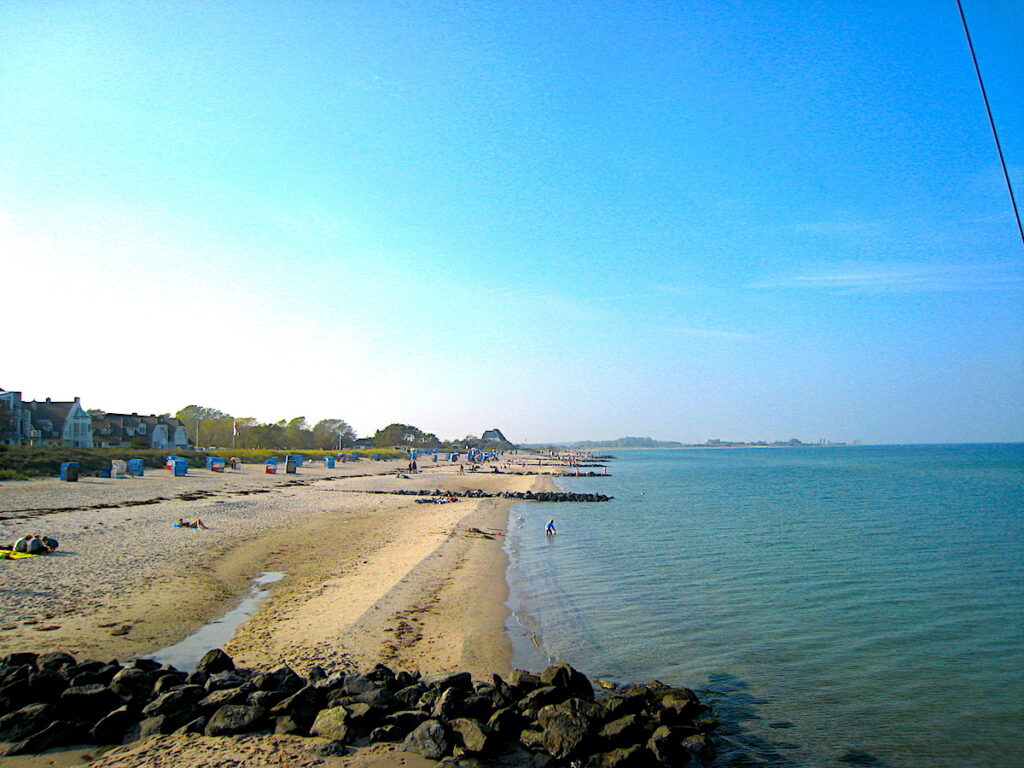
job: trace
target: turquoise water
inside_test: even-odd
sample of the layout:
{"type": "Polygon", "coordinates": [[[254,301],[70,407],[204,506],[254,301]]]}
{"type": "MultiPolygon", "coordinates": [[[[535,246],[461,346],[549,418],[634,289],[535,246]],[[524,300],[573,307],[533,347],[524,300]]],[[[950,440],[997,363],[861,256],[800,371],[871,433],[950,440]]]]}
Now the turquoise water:
{"type": "Polygon", "coordinates": [[[657,679],[702,690],[724,719],[721,761],[723,765],[842,766],[1024,766],[1024,445],[973,445],[641,451],[616,451],[609,478],[560,480],[568,490],[609,493],[617,498],[605,504],[519,504],[512,511],[507,544],[516,666],[535,668],[550,660],[565,660],[591,675],[621,681],[657,679]],[[542,524],[553,515],[560,534],[545,538],[542,524]]]}

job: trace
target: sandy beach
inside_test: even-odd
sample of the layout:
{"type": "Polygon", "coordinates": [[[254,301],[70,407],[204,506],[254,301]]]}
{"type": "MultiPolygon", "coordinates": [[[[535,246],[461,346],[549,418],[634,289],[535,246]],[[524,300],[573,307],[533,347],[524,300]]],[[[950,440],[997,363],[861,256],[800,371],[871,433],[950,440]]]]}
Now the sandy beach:
{"type": "MultiPolygon", "coordinates": [[[[303,466],[297,475],[265,475],[261,465],[223,474],[193,469],[182,479],[156,469],[137,479],[84,478],[76,484],[45,480],[0,483],[0,542],[28,533],[51,535],[62,543],[54,555],[3,562],[3,600],[0,604],[0,652],[67,650],[79,658],[130,660],[169,647],[225,614],[250,593],[253,578],[265,573],[284,574],[224,648],[240,665],[268,669],[285,662],[302,675],[313,666],[357,672],[378,663],[426,673],[459,669],[480,677],[508,671],[511,652],[504,625],[507,615],[503,537],[511,499],[465,498],[450,504],[416,503],[414,497],[366,492],[417,489],[506,491],[556,490],[548,474],[562,468],[529,466],[530,474],[458,473],[456,467],[426,463],[420,473],[404,478],[397,476],[405,462],[364,462],[327,469],[321,464],[303,466]],[[178,518],[203,520],[208,530],[173,528],[178,518]]],[[[92,765],[204,765],[426,765],[423,759],[380,746],[346,757],[320,757],[308,751],[312,740],[275,736],[220,739],[166,736],[109,750],[73,750],[32,758],[2,758],[0,763],[13,766],[72,764],[92,758],[92,765]]]]}

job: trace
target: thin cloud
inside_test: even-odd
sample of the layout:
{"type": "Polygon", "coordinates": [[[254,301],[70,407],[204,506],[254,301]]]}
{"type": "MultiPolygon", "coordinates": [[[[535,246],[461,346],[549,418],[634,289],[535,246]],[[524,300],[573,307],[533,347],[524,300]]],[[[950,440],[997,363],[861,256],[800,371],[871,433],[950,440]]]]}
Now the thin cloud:
{"type": "Polygon", "coordinates": [[[1024,276],[1019,267],[1008,261],[973,264],[916,264],[873,262],[845,262],[832,268],[781,277],[752,284],[753,288],[800,288],[823,289],[846,294],[876,292],[927,292],[1004,290],[1018,288],[1024,283],[1024,276]]]}

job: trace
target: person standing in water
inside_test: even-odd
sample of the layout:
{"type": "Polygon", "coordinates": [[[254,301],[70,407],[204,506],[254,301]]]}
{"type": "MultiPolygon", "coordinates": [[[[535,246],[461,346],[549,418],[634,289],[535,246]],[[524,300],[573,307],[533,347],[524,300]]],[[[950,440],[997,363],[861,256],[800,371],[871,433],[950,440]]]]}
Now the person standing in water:
{"type": "Polygon", "coordinates": [[[553,519],[550,519],[546,524],[545,528],[545,532],[547,536],[551,536],[557,533],[553,519]]]}

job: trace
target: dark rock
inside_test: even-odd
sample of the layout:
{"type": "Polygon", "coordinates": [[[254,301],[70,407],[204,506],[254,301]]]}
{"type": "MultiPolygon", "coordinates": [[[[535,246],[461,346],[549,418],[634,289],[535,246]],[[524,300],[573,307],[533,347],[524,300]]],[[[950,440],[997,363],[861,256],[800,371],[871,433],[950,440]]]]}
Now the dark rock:
{"type": "Polygon", "coordinates": [[[587,721],[590,727],[595,728],[606,719],[606,710],[594,701],[577,698],[571,698],[557,704],[544,706],[538,713],[537,721],[544,728],[549,718],[560,712],[580,717],[587,721]]]}
{"type": "Polygon", "coordinates": [[[497,741],[491,729],[470,718],[455,718],[447,723],[457,743],[469,753],[476,754],[489,754],[494,748],[497,741]]]}
{"type": "Polygon", "coordinates": [[[404,739],[406,732],[396,725],[387,724],[379,727],[372,730],[369,735],[369,739],[370,743],[387,742],[398,742],[404,739]]]}
{"type": "MultiPolygon", "coordinates": [[[[272,708],[285,698],[284,692],[278,691],[270,691],[257,690],[249,692],[245,702],[253,706],[257,706],[267,710],[272,708]]],[[[248,686],[243,686],[240,690],[245,690],[248,686]]]]}
{"type": "Polygon", "coordinates": [[[323,691],[313,686],[307,686],[277,704],[270,709],[271,715],[287,716],[291,718],[303,728],[308,729],[312,724],[323,705],[323,691]]]}
{"type": "Polygon", "coordinates": [[[152,686],[152,695],[158,696],[172,689],[183,685],[190,684],[187,677],[184,673],[176,672],[166,672],[158,676],[152,686]]]}
{"type": "Polygon", "coordinates": [[[414,730],[420,724],[429,718],[428,714],[420,710],[404,710],[402,711],[394,712],[386,716],[383,721],[385,725],[394,725],[401,729],[404,735],[414,730]]]}
{"type": "Polygon", "coordinates": [[[321,683],[325,682],[328,678],[327,672],[320,665],[313,665],[308,671],[306,676],[307,684],[309,685],[316,686],[321,683]]]}
{"type": "Polygon", "coordinates": [[[308,751],[317,756],[329,757],[338,756],[343,756],[349,754],[349,750],[345,745],[344,740],[332,740],[315,744],[309,747],[308,751]]]}
{"type": "Polygon", "coordinates": [[[370,679],[364,675],[354,674],[346,676],[343,688],[342,689],[347,695],[354,696],[376,690],[382,686],[376,681],[370,679]]]}
{"type": "Polygon", "coordinates": [[[211,674],[207,680],[205,686],[205,690],[209,693],[220,690],[238,688],[249,681],[245,678],[233,671],[225,671],[211,674]]]}
{"type": "Polygon", "coordinates": [[[122,705],[122,701],[118,695],[102,684],[87,685],[67,688],[60,696],[60,709],[71,719],[89,720],[94,723],[108,713],[122,705]]]}
{"type": "Polygon", "coordinates": [[[394,695],[398,699],[408,707],[415,707],[423,694],[427,690],[425,686],[419,683],[414,683],[398,690],[394,695]]]}
{"type": "Polygon", "coordinates": [[[542,671],[540,677],[542,684],[562,688],[568,691],[571,696],[582,698],[593,698],[594,693],[592,685],[587,677],[565,662],[549,666],[542,671]]]}
{"type": "Polygon", "coordinates": [[[615,719],[621,717],[631,714],[638,714],[642,712],[647,705],[647,700],[645,694],[632,694],[630,695],[618,695],[606,698],[601,700],[600,704],[607,709],[611,719],[615,719]]]}
{"type": "Polygon", "coordinates": [[[140,670],[146,672],[154,672],[163,666],[158,662],[152,659],[144,658],[139,658],[134,660],[133,660],[129,668],[140,670]]]}
{"type": "Polygon", "coordinates": [[[33,733],[42,730],[56,716],[56,708],[50,703],[34,703],[10,713],[0,718],[0,741],[16,742],[25,739],[33,733]]]}
{"type": "Polygon", "coordinates": [[[666,724],[680,723],[692,721],[702,710],[699,700],[693,692],[686,689],[675,689],[661,697],[660,704],[661,709],[660,718],[666,724]]]}
{"type": "Polygon", "coordinates": [[[535,752],[541,751],[545,749],[544,742],[544,734],[542,730],[533,728],[529,728],[521,731],[519,739],[520,744],[528,750],[535,752]]]}
{"type": "Polygon", "coordinates": [[[451,750],[451,743],[442,723],[434,719],[428,719],[415,728],[405,739],[403,745],[403,750],[420,754],[429,759],[437,760],[446,755],[451,750]]]}
{"type": "Polygon", "coordinates": [[[110,690],[116,693],[127,705],[140,708],[147,700],[153,688],[153,673],[134,667],[128,667],[116,674],[109,685],[110,690]]]}
{"type": "Polygon", "coordinates": [[[721,724],[719,720],[713,717],[703,717],[696,721],[695,725],[699,732],[705,734],[709,734],[718,728],[721,724]]]}
{"type": "Polygon", "coordinates": [[[646,740],[647,732],[644,722],[637,714],[631,714],[607,723],[600,729],[599,736],[605,744],[615,748],[636,744],[646,740]]]}
{"type": "Polygon", "coordinates": [[[222,649],[214,649],[207,651],[196,666],[196,671],[209,675],[234,670],[235,666],[233,660],[222,649]]]}
{"type": "Polygon", "coordinates": [[[276,690],[282,691],[288,696],[292,695],[304,687],[306,684],[305,680],[287,665],[281,665],[270,672],[269,675],[277,681],[277,685],[276,690]]]}
{"type": "Polygon", "coordinates": [[[39,654],[28,652],[11,653],[4,656],[0,662],[3,666],[10,667],[27,666],[35,668],[39,654]]]}
{"type": "Polygon", "coordinates": [[[657,761],[666,765],[684,765],[690,760],[690,753],[682,748],[681,744],[682,738],[678,730],[663,725],[656,728],[647,742],[647,748],[657,761]]]}
{"type": "Polygon", "coordinates": [[[107,665],[97,660],[84,660],[76,664],[62,667],[58,671],[66,680],[70,681],[80,674],[87,673],[96,673],[107,665]]]}
{"type": "Polygon", "coordinates": [[[291,717],[287,715],[282,715],[274,718],[274,733],[291,735],[304,736],[308,735],[308,729],[300,725],[291,717]]]}
{"type": "Polygon", "coordinates": [[[97,744],[121,744],[126,730],[138,720],[130,708],[126,706],[121,706],[110,712],[96,723],[90,731],[90,740],[97,744]]]}
{"type": "Polygon", "coordinates": [[[468,697],[464,700],[461,713],[463,717],[467,717],[486,722],[489,718],[495,709],[494,704],[490,698],[479,694],[475,694],[468,697]]]}
{"type": "Polygon", "coordinates": [[[397,691],[419,682],[419,675],[403,670],[396,673],[393,690],[397,691]]]}
{"type": "Polygon", "coordinates": [[[425,685],[436,689],[442,691],[449,689],[456,689],[468,693],[472,691],[472,677],[470,673],[466,672],[458,672],[454,673],[438,673],[422,677],[421,682],[425,685]]]}
{"type": "Polygon", "coordinates": [[[74,743],[80,738],[80,730],[71,723],[64,720],[56,720],[51,722],[41,730],[16,743],[9,746],[2,754],[6,756],[11,756],[23,754],[38,754],[62,746],[74,743]]]}
{"type": "Polygon", "coordinates": [[[558,709],[551,709],[544,719],[542,742],[545,750],[557,759],[568,759],[579,755],[593,731],[593,722],[578,714],[558,709]]]}
{"type": "Polygon", "coordinates": [[[507,684],[512,690],[507,694],[514,698],[518,698],[542,685],[540,677],[524,670],[517,669],[513,669],[508,676],[507,680],[507,684]]]}
{"type": "Polygon", "coordinates": [[[405,704],[386,688],[381,688],[354,697],[355,701],[367,704],[381,717],[404,708],[405,704]]]}
{"type": "Polygon", "coordinates": [[[96,684],[103,685],[109,684],[109,679],[104,679],[103,675],[97,672],[85,672],[77,675],[68,682],[69,687],[77,687],[96,684]]]}
{"type": "Polygon", "coordinates": [[[705,762],[711,760],[715,757],[716,751],[714,743],[706,736],[702,734],[686,736],[681,742],[681,748],[705,762]]]}
{"type": "Polygon", "coordinates": [[[209,676],[206,672],[200,671],[194,671],[186,676],[186,683],[194,685],[205,686],[207,680],[209,676]]]}
{"type": "Polygon", "coordinates": [[[521,714],[511,707],[506,707],[496,711],[487,722],[488,727],[492,729],[502,739],[508,741],[518,740],[520,732],[529,723],[521,714]]]}
{"type": "Polygon", "coordinates": [[[559,703],[565,700],[568,696],[568,691],[563,688],[557,688],[553,686],[545,686],[534,690],[522,697],[517,703],[518,708],[524,712],[531,710],[538,710],[545,706],[559,703]]]}
{"type": "Polygon", "coordinates": [[[586,763],[586,768],[649,768],[652,764],[652,756],[647,750],[638,745],[631,745],[626,747],[616,749],[606,752],[592,755],[586,763]]]}
{"type": "Polygon", "coordinates": [[[313,724],[309,729],[310,735],[343,742],[347,741],[350,735],[349,710],[343,706],[335,706],[320,711],[316,717],[313,724]]]}
{"type": "Polygon", "coordinates": [[[376,682],[385,687],[387,687],[395,682],[395,672],[385,665],[381,663],[377,663],[370,671],[366,673],[365,677],[376,682]]]}
{"type": "Polygon", "coordinates": [[[173,732],[174,734],[183,735],[195,734],[196,735],[203,735],[209,719],[203,715],[190,721],[173,732]]]}
{"type": "Polygon", "coordinates": [[[199,700],[196,705],[199,711],[208,714],[212,713],[220,708],[230,704],[241,704],[246,703],[248,696],[246,692],[239,689],[226,689],[216,691],[199,700]]]}
{"type": "Polygon", "coordinates": [[[193,708],[188,707],[177,711],[164,714],[153,715],[142,720],[139,724],[139,738],[146,738],[153,735],[172,733],[194,719],[196,714],[193,708]]]}
{"type": "Polygon", "coordinates": [[[448,720],[457,717],[461,714],[465,696],[463,690],[452,687],[444,689],[435,702],[431,710],[431,714],[436,718],[443,720],[448,720]]]}
{"type": "Polygon", "coordinates": [[[182,686],[161,695],[152,701],[143,708],[142,713],[149,717],[180,712],[184,709],[192,710],[199,701],[206,696],[204,690],[198,686],[182,686]]]}
{"type": "Polygon", "coordinates": [[[36,667],[41,670],[46,669],[58,670],[66,666],[74,666],[77,662],[73,656],[64,652],[51,652],[39,654],[35,661],[36,667]]]}
{"type": "Polygon", "coordinates": [[[228,704],[215,711],[204,728],[204,733],[208,736],[222,736],[250,732],[257,729],[263,722],[266,717],[266,710],[248,705],[228,704]]]}
{"type": "Polygon", "coordinates": [[[26,684],[28,698],[35,702],[49,702],[56,701],[63,691],[68,688],[68,684],[64,677],[55,669],[45,668],[29,674],[26,684]]]}

